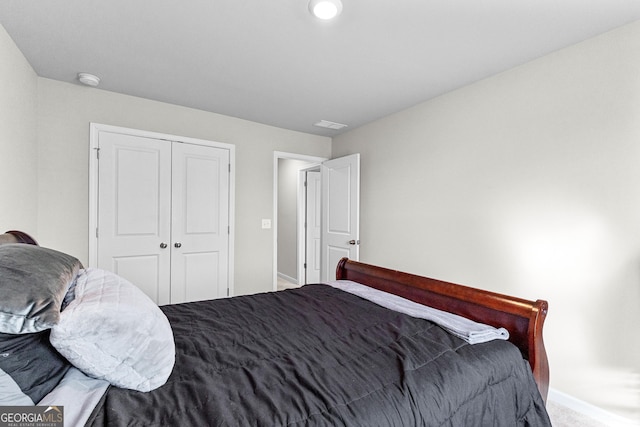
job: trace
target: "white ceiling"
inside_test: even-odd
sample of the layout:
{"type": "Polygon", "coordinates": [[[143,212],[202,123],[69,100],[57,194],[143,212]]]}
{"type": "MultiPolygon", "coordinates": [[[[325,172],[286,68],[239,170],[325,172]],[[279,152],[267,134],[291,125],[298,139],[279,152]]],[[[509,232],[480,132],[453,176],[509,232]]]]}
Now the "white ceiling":
{"type": "Polygon", "coordinates": [[[332,136],[341,132],[312,126],[321,119],[348,124],[348,130],[625,24],[640,19],[640,0],[343,0],[343,13],[333,22],[324,22],[310,16],[305,0],[4,0],[0,2],[0,21],[39,76],[77,84],[77,72],[90,72],[101,77],[101,89],[177,104],[303,132],[332,136]]]}

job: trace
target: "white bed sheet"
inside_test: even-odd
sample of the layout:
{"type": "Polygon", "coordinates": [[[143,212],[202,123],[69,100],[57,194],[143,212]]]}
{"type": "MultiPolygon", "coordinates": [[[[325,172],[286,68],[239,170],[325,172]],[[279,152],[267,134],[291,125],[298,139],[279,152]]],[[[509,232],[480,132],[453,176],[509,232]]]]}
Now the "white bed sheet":
{"type": "Polygon", "coordinates": [[[64,427],[76,427],[85,425],[87,420],[109,386],[108,381],[96,379],[89,377],[73,366],[67,372],[57,387],[44,397],[38,404],[41,406],[64,406],[64,427]]]}
{"type": "Polygon", "coordinates": [[[331,286],[364,298],[386,308],[414,317],[432,321],[450,332],[471,344],[476,344],[498,339],[506,341],[509,337],[509,332],[504,328],[498,328],[473,321],[464,317],[419,304],[404,298],[391,294],[348,280],[337,280],[326,283],[331,286]]]}

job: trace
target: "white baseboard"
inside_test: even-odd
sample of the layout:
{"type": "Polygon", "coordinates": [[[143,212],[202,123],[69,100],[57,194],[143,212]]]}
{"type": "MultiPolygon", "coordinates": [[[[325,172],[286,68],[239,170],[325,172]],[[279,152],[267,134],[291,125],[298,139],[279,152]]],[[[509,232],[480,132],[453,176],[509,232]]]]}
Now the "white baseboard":
{"type": "Polygon", "coordinates": [[[298,283],[298,279],[291,277],[283,273],[279,272],[276,274],[281,278],[292,283],[298,283]]]}
{"type": "Polygon", "coordinates": [[[640,424],[637,422],[610,412],[596,406],[554,389],[550,387],[548,396],[548,400],[563,406],[567,407],[572,410],[594,419],[610,427],[638,427],[640,424]]]}

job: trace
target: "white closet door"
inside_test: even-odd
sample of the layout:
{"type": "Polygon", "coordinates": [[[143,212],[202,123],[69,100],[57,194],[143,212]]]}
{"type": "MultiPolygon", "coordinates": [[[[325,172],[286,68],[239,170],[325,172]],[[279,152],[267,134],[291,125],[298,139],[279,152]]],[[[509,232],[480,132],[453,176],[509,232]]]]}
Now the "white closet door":
{"type": "Polygon", "coordinates": [[[172,211],[172,236],[171,303],[209,299],[227,296],[228,280],[229,212],[229,150],[192,144],[174,142],[172,157],[172,192],[173,196],[172,211]]]}
{"type": "Polygon", "coordinates": [[[99,138],[99,160],[98,225],[99,235],[97,241],[98,267],[114,272],[130,281],[140,288],[158,304],[164,304],[170,302],[170,264],[171,190],[171,142],[111,132],[101,132],[99,138]]]}

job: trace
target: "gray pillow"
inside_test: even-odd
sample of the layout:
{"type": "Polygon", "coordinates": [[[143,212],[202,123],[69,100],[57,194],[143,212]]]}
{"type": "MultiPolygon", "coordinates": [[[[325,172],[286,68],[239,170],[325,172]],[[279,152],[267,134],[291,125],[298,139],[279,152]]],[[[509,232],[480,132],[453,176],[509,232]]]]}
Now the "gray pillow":
{"type": "Polygon", "coordinates": [[[61,305],[67,291],[82,266],[79,260],[69,255],[50,249],[32,245],[19,244],[0,245],[0,333],[17,334],[39,332],[50,328],[59,322],[61,305]]]}

